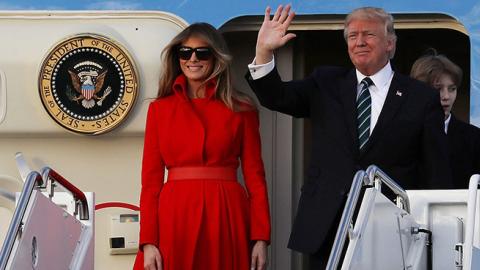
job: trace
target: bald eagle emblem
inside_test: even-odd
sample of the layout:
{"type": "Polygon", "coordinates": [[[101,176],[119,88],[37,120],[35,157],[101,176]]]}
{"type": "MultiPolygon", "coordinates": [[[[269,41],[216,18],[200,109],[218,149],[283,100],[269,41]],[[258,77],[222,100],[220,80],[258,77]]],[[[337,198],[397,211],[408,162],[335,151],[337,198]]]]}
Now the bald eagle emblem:
{"type": "Polygon", "coordinates": [[[111,87],[109,86],[104,90],[101,96],[99,96],[104,84],[108,69],[104,69],[101,65],[91,61],[84,61],[74,66],[73,70],[68,70],[73,88],[74,92],[70,86],[67,86],[67,96],[72,101],[81,102],[82,106],[87,109],[93,108],[96,105],[101,107],[103,101],[112,91],[111,87]]]}
{"type": "Polygon", "coordinates": [[[65,129],[79,134],[90,135],[98,135],[109,131],[121,125],[133,109],[138,94],[139,84],[139,79],[135,65],[127,50],[120,44],[108,37],[89,33],[76,35],[64,40],[60,41],[51,49],[43,60],[38,78],[38,88],[42,104],[46,111],[55,122],[65,129]]]}

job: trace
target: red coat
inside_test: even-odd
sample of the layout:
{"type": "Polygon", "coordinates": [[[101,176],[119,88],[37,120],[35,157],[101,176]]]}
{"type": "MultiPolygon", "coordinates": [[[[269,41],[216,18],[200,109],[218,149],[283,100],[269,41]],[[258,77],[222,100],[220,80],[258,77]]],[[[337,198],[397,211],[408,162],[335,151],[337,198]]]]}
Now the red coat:
{"type": "Polygon", "coordinates": [[[186,78],[181,74],[174,83],[172,95],[156,100],[150,104],[147,118],[142,169],[142,186],[140,202],[141,213],[140,230],[140,246],[149,243],[159,247],[164,261],[164,269],[201,269],[199,263],[206,269],[249,269],[249,240],[261,240],[270,241],[270,218],[264,169],[261,153],[258,112],[249,105],[244,105],[244,110],[235,113],[214,97],[214,82],[207,83],[206,98],[189,100],[186,89],[186,78]],[[164,182],[164,168],[197,166],[216,167],[237,167],[241,164],[246,190],[236,181],[185,180],[164,182]]]}

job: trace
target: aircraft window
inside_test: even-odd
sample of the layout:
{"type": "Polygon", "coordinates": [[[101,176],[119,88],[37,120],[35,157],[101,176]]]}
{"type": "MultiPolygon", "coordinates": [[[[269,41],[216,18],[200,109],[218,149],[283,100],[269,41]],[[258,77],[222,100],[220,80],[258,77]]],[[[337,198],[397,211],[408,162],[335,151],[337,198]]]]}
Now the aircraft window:
{"type": "MultiPolygon", "coordinates": [[[[444,54],[463,69],[463,79],[453,111],[457,117],[465,121],[469,121],[470,99],[470,39],[464,26],[454,18],[443,14],[394,14],[396,31],[398,37],[396,54],[392,61],[395,71],[408,75],[411,67],[415,60],[419,57],[430,47],[435,48],[440,54],[444,54]]],[[[317,65],[336,65],[348,67],[352,66],[348,55],[345,41],[343,35],[343,27],[344,15],[297,15],[294,20],[289,30],[295,33],[297,37],[291,41],[283,48],[276,51],[275,57],[279,64],[279,71],[283,73],[284,79],[298,79],[305,78],[317,65]]],[[[234,59],[231,67],[234,71],[236,88],[249,91],[249,87],[241,75],[245,74],[247,65],[253,60],[257,34],[263,20],[263,16],[244,16],[235,18],[223,25],[220,29],[226,39],[234,59]]],[[[296,160],[292,160],[294,178],[293,183],[288,180],[288,184],[282,182],[278,185],[292,186],[284,198],[281,204],[277,203],[278,194],[272,197],[272,209],[279,214],[286,204],[292,209],[296,209],[302,183],[302,177],[310,161],[312,145],[311,128],[309,119],[294,119],[292,127],[293,135],[293,154],[296,160]]],[[[290,127],[290,123],[286,124],[281,119],[273,125],[269,119],[262,127],[263,135],[268,137],[290,127]]],[[[289,223],[292,217],[272,214],[272,218],[280,225],[278,230],[290,231],[289,223]]],[[[274,157],[266,155],[265,162],[276,170],[284,170],[276,168],[278,159],[283,161],[286,157],[276,153],[274,157]]],[[[284,253],[283,247],[273,245],[272,249],[276,256],[288,258],[290,253],[284,253]]],[[[268,149],[284,142],[288,143],[288,136],[275,136],[275,143],[271,145],[266,144],[268,149]]],[[[300,257],[293,256],[291,263],[301,270],[301,265],[309,265],[300,257]]],[[[263,116],[272,117],[267,112],[263,116]]]]}

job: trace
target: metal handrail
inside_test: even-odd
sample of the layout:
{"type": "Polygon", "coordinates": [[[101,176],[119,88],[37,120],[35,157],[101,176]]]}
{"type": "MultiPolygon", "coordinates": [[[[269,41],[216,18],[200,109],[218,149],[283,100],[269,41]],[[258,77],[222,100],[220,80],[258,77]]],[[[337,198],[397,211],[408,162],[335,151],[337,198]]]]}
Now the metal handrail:
{"type": "MultiPolygon", "coordinates": [[[[54,186],[53,182],[57,182],[66,189],[72,194],[75,202],[75,211],[79,210],[78,212],[80,220],[89,220],[89,213],[87,200],[85,194],[79,189],[54,170],[48,167],[43,167],[41,175],[46,184],[49,180],[52,181],[52,188],[54,186]]],[[[50,196],[54,196],[51,193],[50,196]]]]}
{"type": "Polygon", "coordinates": [[[464,269],[471,269],[472,259],[473,242],[474,238],[475,220],[477,201],[477,196],[479,185],[480,178],[478,174],[471,176],[469,184],[468,194],[467,209],[467,213],[465,235],[465,240],[463,248],[463,263],[464,269]]]}
{"type": "Polygon", "coordinates": [[[43,181],[41,175],[37,172],[33,171],[28,174],[27,178],[21,193],[11,221],[3,244],[0,253],[0,270],[4,270],[6,266],[8,260],[7,260],[13,248],[17,235],[21,229],[23,217],[25,213],[30,197],[35,187],[42,184],[43,181]]]}
{"type": "Polygon", "coordinates": [[[331,270],[337,269],[337,265],[338,265],[345,241],[347,234],[349,226],[351,223],[356,205],[361,191],[362,184],[366,183],[365,181],[367,177],[365,171],[357,171],[354,177],[341,219],[339,226],[337,230],[333,246],[331,251],[326,269],[331,270]]]}
{"type": "Polygon", "coordinates": [[[401,187],[391,178],[384,172],[381,169],[374,165],[371,165],[367,168],[366,172],[370,181],[369,185],[377,184],[374,186],[381,191],[379,183],[384,183],[388,187],[397,195],[397,205],[403,209],[410,214],[410,204],[408,196],[405,190],[401,187]]]}
{"type": "Polygon", "coordinates": [[[383,183],[393,191],[397,196],[397,205],[409,213],[410,213],[410,204],[408,196],[404,189],[399,186],[395,181],[375,165],[370,165],[366,171],[359,171],[355,174],[349,194],[342,215],[329,258],[326,269],[331,270],[337,269],[338,264],[342,253],[349,227],[352,221],[354,212],[356,207],[361,190],[362,185],[374,186],[377,190],[381,191],[381,183],[383,183]]]}

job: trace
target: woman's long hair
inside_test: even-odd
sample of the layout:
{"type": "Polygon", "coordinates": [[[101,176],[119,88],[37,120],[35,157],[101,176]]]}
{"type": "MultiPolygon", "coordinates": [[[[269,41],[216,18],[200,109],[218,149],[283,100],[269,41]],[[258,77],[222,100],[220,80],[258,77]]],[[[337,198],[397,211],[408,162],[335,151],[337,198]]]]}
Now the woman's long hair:
{"type": "Polygon", "coordinates": [[[221,34],[211,25],[207,23],[194,23],[189,26],[172,39],[170,43],[166,46],[162,52],[163,62],[163,68],[160,77],[158,93],[157,98],[165,97],[172,93],[172,86],[177,76],[182,73],[179,62],[178,53],[177,51],[181,44],[191,37],[196,37],[202,39],[212,49],[213,55],[213,70],[209,77],[204,80],[203,84],[214,78],[217,78],[215,97],[225,103],[226,106],[235,111],[246,106],[239,106],[238,102],[254,105],[251,99],[247,95],[233,89],[233,85],[232,80],[230,64],[232,59],[230,55],[225,41],[221,34]]]}

